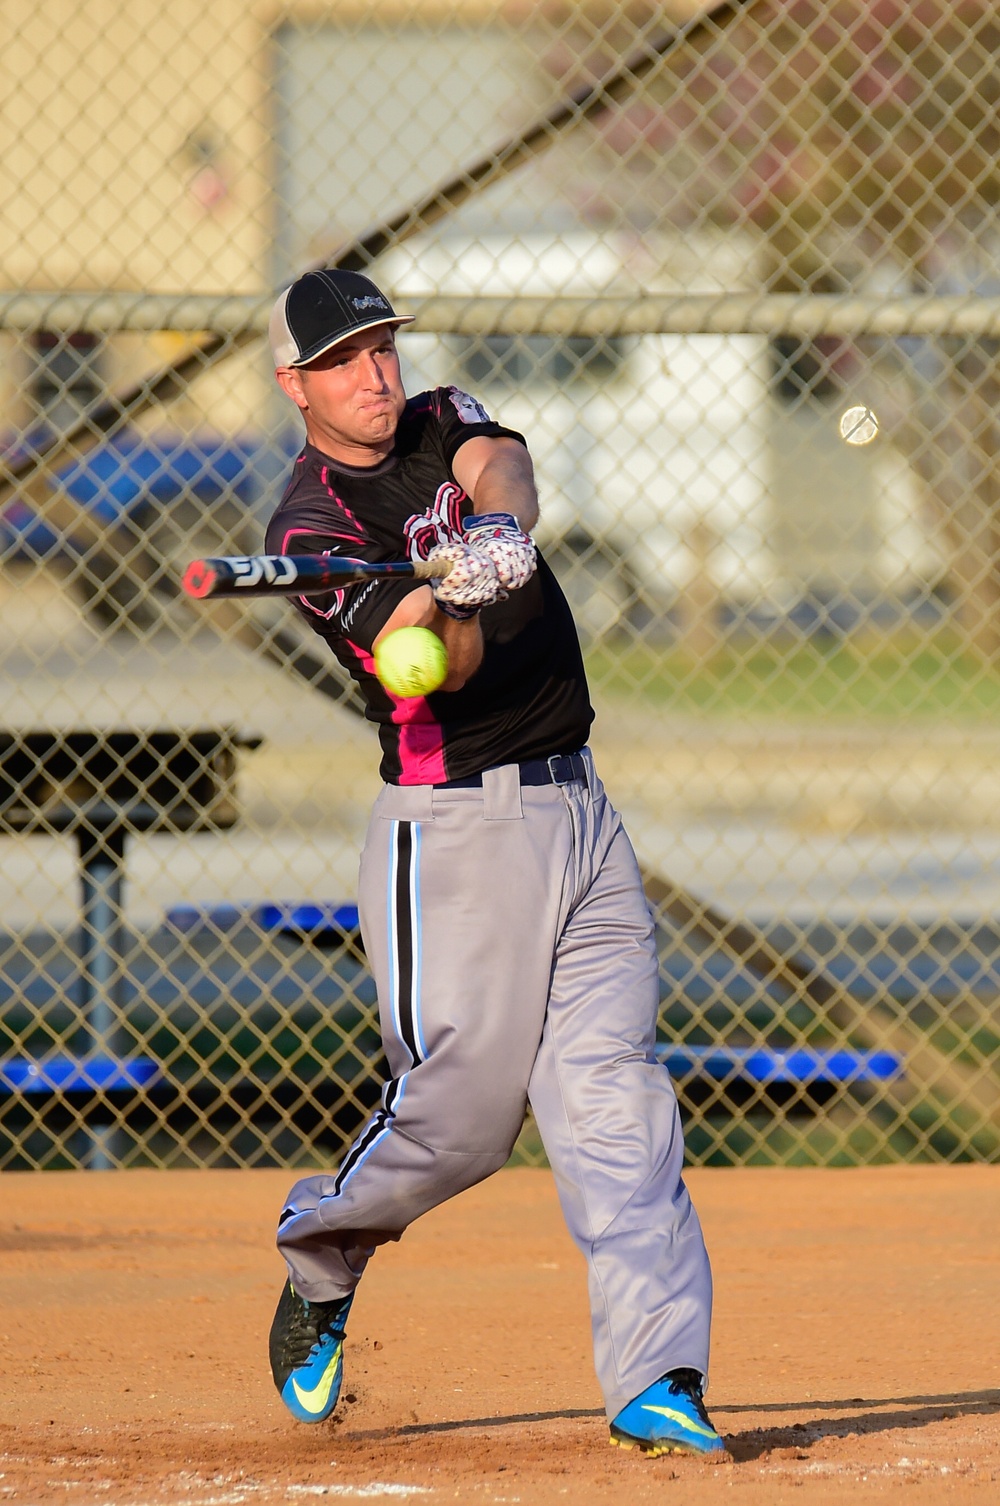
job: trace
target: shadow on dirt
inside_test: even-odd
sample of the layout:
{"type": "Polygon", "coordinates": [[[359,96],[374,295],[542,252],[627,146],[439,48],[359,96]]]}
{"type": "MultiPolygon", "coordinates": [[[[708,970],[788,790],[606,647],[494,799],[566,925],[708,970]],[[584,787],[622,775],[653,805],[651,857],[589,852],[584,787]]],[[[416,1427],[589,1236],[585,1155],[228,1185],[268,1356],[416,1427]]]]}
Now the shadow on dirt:
{"type": "MultiPolygon", "coordinates": [[[[727,1443],[736,1461],[747,1462],[776,1449],[806,1449],[823,1439],[882,1433],[902,1428],[912,1429],[957,1417],[982,1416],[1000,1413],[1000,1391],[988,1391],[880,1399],[856,1398],[834,1401],[814,1401],[765,1404],[752,1410],[762,1412],[851,1412],[848,1416],[824,1417],[779,1428],[755,1429],[728,1435],[727,1443]]],[[[744,1409],[728,1406],[713,1409],[717,1414],[734,1413],[744,1409]]]]}
{"type": "Polygon", "coordinates": [[[457,1419],[435,1422],[410,1424],[398,1427],[345,1433],[341,1436],[353,1442],[385,1439],[391,1437],[401,1437],[440,1434],[463,1429],[488,1429],[539,1422],[602,1418],[606,1415],[602,1409],[566,1409],[555,1411],[544,1411],[485,1417],[457,1419]]]}

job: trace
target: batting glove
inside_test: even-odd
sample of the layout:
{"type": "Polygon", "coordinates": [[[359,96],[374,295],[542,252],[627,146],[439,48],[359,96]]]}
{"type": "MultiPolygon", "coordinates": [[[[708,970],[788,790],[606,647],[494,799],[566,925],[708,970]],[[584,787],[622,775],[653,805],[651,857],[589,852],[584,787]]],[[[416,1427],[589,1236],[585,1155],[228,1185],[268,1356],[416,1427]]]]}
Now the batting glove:
{"type": "Polygon", "coordinates": [[[485,553],[462,542],[456,542],[435,547],[428,556],[428,562],[432,565],[439,562],[450,564],[451,568],[448,574],[431,582],[434,599],[441,611],[457,620],[466,620],[474,616],[483,607],[492,604],[504,596],[493,560],[485,553]]]}
{"type": "Polygon", "coordinates": [[[536,569],[536,547],[532,538],[521,529],[513,515],[498,512],[463,518],[463,531],[466,542],[491,558],[496,568],[501,587],[507,590],[517,589],[525,585],[536,569]]]}

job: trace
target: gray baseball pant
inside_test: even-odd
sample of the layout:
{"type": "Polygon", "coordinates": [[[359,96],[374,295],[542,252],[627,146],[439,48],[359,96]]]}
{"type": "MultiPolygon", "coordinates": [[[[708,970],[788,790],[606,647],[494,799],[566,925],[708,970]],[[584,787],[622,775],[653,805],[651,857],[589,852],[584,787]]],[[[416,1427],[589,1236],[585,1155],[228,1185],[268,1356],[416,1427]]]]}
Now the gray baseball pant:
{"type": "Polygon", "coordinates": [[[658,994],[653,928],[632,846],[586,754],[589,778],[562,786],[520,787],[516,764],[486,772],[481,789],[385,786],[375,804],[362,857],[359,899],[363,935],[377,984],[384,1047],[391,1074],[379,1108],[333,1174],[310,1175],[295,1183],[280,1219],[278,1243],[297,1291],[307,1299],[327,1301],[352,1291],[377,1245],[396,1238],[421,1214],[500,1169],[508,1159],[530,1102],[552,1168],[569,1231],[587,1261],[596,1368],[609,1418],[669,1369],[689,1366],[707,1376],[712,1282],[702,1231],[682,1178],[683,1135],[672,1083],[652,1053],[658,994]]]}

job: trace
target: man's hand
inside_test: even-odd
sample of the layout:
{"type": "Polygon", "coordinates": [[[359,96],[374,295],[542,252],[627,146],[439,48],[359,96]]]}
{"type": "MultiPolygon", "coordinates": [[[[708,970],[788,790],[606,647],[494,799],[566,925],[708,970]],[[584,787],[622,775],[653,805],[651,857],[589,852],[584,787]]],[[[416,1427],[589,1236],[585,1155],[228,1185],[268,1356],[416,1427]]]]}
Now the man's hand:
{"type": "Polygon", "coordinates": [[[438,562],[448,562],[451,566],[449,573],[441,579],[433,579],[431,583],[434,599],[441,611],[457,620],[463,620],[472,617],[483,607],[492,604],[504,596],[494,561],[487,553],[461,542],[439,545],[429,553],[428,562],[432,565],[438,562]]]}
{"type": "Polygon", "coordinates": [[[506,590],[514,590],[524,586],[536,569],[536,547],[530,535],[523,531],[512,514],[500,512],[469,516],[462,520],[465,541],[477,551],[488,556],[495,566],[500,586],[506,590]]]}

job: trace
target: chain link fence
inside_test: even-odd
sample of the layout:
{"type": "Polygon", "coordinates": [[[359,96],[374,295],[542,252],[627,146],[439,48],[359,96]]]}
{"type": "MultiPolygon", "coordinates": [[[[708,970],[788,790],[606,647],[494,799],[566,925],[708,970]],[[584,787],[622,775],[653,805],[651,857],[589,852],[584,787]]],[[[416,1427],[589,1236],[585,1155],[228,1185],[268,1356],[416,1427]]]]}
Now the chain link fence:
{"type": "MultiPolygon", "coordinates": [[[[598,712],[594,752],[640,854],[661,943],[660,1054],[681,1095],[691,1160],[710,1164],[1000,1158],[1000,472],[997,465],[1000,329],[1000,20],[987,0],[732,0],[725,5],[600,3],[214,4],[41,0],[31,9],[4,4],[0,336],[4,354],[0,606],[0,1167],[306,1164],[334,1159],[379,1096],[381,1064],[374,993],[355,916],[357,856],[377,779],[375,742],[335,664],[284,605],[197,606],[178,593],[179,574],[194,555],[255,552],[301,434],[271,381],[263,335],[274,292],[309,265],[364,266],[417,321],[400,339],[408,390],[453,381],[530,439],[543,501],[539,538],[577,611],[598,712]],[[840,415],[860,405],[878,417],[870,444],[844,443],[840,415]]],[[[543,1157],[529,1123],[518,1153],[543,1157]]]]}

